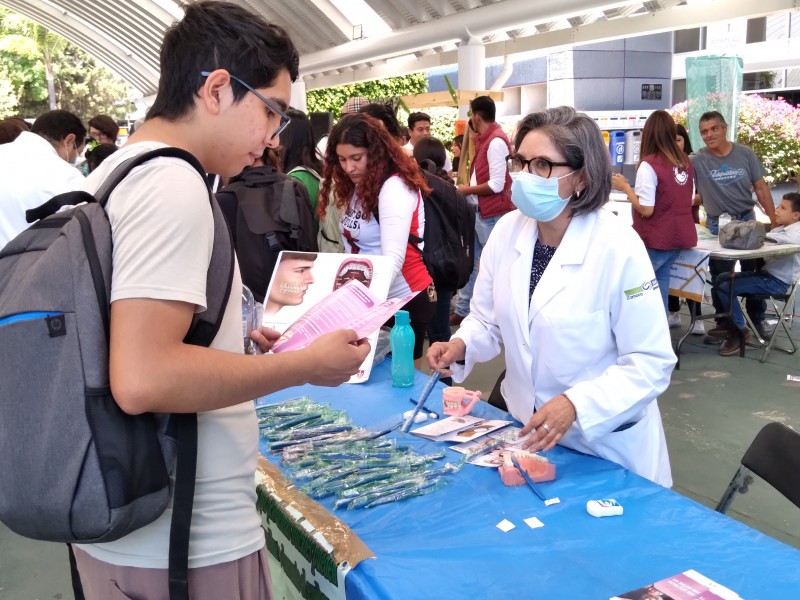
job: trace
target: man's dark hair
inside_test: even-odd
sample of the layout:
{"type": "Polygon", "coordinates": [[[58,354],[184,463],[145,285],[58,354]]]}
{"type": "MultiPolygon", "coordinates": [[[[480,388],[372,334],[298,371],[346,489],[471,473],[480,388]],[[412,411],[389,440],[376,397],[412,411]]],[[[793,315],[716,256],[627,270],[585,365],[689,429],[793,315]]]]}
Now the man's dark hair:
{"type": "Polygon", "coordinates": [[[88,167],[90,173],[96,169],[102,162],[118,150],[117,146],[115,144],[103,143],[105,144],[100,144],[85,153],[85,157],[88,167]]]}
{"type": "Polygon", "coordinates": [[[727,125],[726,121],[723,115],[719,111],[713,110],[715,111],[708,111],[702,114],[698,122],[703,122],[713,120],[719,120],[722,125],[727,125]]]}
{"type": "Polygon", "coordinates": [[[782,199],[787,200],[791,202],[793,212],[800,212],[800,193],[791,192],[783,195],[782,199]]]}
{"type": "Polygon", "coordinates": [[[101,114],[95,116],[90,119],[88,124],[90,128],[96,129],[116,142],[119,131],[119,127],[116,121],[110,116],[101,114]]]}
{"type": "MultiPolygon", "coordinates": [[[[167,31],[161,46],[159,87],[154,103],[147,113],[147,119],[159,117],[172,121],[185,117],[192,109],[197,92],[203,82],[201,72],[223,69],[257,89],[273,85],[280,71],[287,68],[292,81],[297,80],[299,63],[297,50],[286,32],[279,26],[267,23],[263,18],[232,3],[209,0],[186,4],[184,18],[171,26],[167,31]]],[[[249,90],[232,80],[234,99],[237,103],[249,90]]]]}
{"type": "Polygon", "coordinates": [[[413,156],[416,161],[421,164],[424,160],[429,160],[434,163],[438,170],[442,170],[446,161],[446,149],[440,140],[432,137],[421,139],[414,147],[413,152],[413,156]]]}
{"type": "Polygon", "coordinates": [[[490,123],[494,122],[496,118],[496,105],[490,96],[478,96],[471,101],[470,104],[471,113],[479,115],[485,122],[490,123]]]}
{"type": "Polygon", "coordinates": [[[65,110],[53,110],[42,114],[35,121],[32,127],[31,131],[37,134],[51,142],[61,142],[70,134],[74,134],[76,139],[75,142],[79,148],[84,142],[87,131],[80,119],[74,114],[65,110]]]}
{"type": "Polygon", "coordinates": [[[446,171],[443,169],[446,159],[446,151],[445,147],[441,141],[432,137],[422,138],[414,147],[413,152],[413,157],[422,168],[442,179],[447,180],[448,176],[446,171]]]}
{"type": "Polygon", "coordinates": [[[401,137],[400,126],[395,113],[390,106],[382,103],[370,103],[359,110],[359,112],[369,114],[382,122],[388,131],[393,137],[397,138],[401,137]]]}
{"type": "Polygon", "coordinates": [[[413,129],[416,123],[422,121],[431,122],[431,117],[427,114],[423,112],[413,112],[408,116],[407,123],[409,129],[413,129]]]}

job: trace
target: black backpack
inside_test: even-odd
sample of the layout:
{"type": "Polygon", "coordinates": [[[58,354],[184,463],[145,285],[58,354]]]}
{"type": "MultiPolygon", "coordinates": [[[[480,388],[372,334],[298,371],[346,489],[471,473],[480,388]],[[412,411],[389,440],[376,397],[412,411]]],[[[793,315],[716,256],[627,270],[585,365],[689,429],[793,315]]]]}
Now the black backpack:
{"type": "Polygon", "coordinates": [[[423,169],[422,173],[432,191],[428,196],[423,196],[425,215],[424,238],[409,235],[409,239],[417,248],[420,241],[424,241],[422,256],[427,269],[433,280],[437,291],[453,292],[463,287],[468,281],[474,267],[475,209],[456,188],[453,184],[423,169]]]}
{"type": "Polygon", "coordinates": [[[262,302],[278,258],[278,254],[283,250],[309,252],[317,252],[318,248],[313,210],[305,186],[271,167],[248,168],[215,195],[232,233],[240,268],[243,284],[249,288],[258,302],[262,302]]]}
{"type": "MultiPolygon", "coordinates": [[[[28,222],[38,221],[7,244],[0,252],[0,457],[0,521],[20,535],[41,540],[71,543],[97,543],[114,541],[158,519],[170,501],[170,474],[176,475],[169,553],[170,598],[188,598],[187,579],[189,532],[194,494],[197,447],[197,414],[156,415],[151,413],[130,415],[122,411],[111,394],[109,375],[110,299],[112,272],[112,234],[105,206],[112,191],[133,168],[155,157],[171,156],[186,160],[205,178],[201,165],[190,153],[174,148],[162,148],[128,159],[111,172],[94,196],[82,191],[58,195],[45,204],[26,213],[28,222]],[[60,207],[82,204],[87,203],[58,213],[60,207]]],[[[231,290],[234,255],[227,227],[215,199],[209,194],[214,220],[214,247],[208,273],[207,310],[194,316],[185,342],[208,347],[218,331],[231,290]]]]}

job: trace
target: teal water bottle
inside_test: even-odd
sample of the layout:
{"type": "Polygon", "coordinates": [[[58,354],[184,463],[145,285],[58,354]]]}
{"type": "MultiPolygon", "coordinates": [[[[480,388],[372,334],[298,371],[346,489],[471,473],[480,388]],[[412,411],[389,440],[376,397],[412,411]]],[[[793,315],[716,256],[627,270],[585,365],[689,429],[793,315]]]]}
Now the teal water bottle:
{"type": "Polygon", "coordinates": [[[395,323],[390,334],[390,344],[392,356],[391,373],[393,387],[409,387],[413,385],[415,377],[415,371],[413,359],[413,354],[415,338],[413,330],[410,325],[409,312],[400,309],[395,315],[395,323]]]}

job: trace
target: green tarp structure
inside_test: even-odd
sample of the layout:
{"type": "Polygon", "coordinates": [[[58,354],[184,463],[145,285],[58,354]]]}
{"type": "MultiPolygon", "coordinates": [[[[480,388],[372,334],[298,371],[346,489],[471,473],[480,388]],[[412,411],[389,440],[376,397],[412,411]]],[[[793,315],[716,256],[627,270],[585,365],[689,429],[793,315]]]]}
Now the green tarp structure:
{"type": "Polygon", "coordinates": [[[687,128],[694,151],[704,147],[699,131],[698,123],[701,115],[706,112],[715,110],[721,113],[728,124],[728,141],[736,141],[738,129],[738,121],[739,99],[742,92],[743,72],[743,60],[737,56],[725,56],[711,55],[707,56],[686,58],[687,114],[687,128]]]}

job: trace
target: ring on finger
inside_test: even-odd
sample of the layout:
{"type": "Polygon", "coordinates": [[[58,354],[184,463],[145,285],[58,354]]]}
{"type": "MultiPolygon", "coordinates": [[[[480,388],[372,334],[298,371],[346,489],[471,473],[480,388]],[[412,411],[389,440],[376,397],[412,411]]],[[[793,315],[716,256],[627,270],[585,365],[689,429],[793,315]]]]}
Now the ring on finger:
{"type": "Polygon", "coordinates": [[[551,430],[550,426],[546,423],[542,423],[541,427],[549,434],[551,430]]]}

